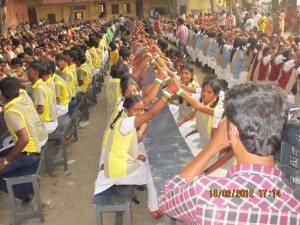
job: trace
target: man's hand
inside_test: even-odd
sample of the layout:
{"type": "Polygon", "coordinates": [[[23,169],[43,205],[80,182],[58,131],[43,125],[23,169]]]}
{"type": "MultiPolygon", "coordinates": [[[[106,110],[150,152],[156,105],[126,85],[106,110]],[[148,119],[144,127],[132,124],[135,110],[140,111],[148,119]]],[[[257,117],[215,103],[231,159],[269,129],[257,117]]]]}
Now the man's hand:
{"type": "Polygon", "coordinates": [[[228,147],[230,146],[230,142],[228,138],[227,125],[227,120],[225,116],[220,122],[218,127],[215,131],[208,145],[210,145],[214,150],[216,154],[223,149],[228,147]]]}
{"type": "Polygon", "coordinates": [[[4,157],[0,157],[0,170],[6,167],[8,165],[4,165],[4,157]]]}
{"type": "Polygon", "coordinates": [[[168,74],[165,68],[161,67],[157,67],[157,76],[161,79],[163,80],[164,79],[168,76],[168,74]]]}
{"type": "Polygon", "coordinates": [[[179,81],[175,80],[176,79],[171,79],[171,80],[168,85],[168,90],[172,91],[173,94],[175,92],[181,87],[179,81]]]}
{"type": "Polygon", "coordinates": [[[185,122],[183,118],[182,120],[177,121],[177,127],[179,127],[185,122]]]}

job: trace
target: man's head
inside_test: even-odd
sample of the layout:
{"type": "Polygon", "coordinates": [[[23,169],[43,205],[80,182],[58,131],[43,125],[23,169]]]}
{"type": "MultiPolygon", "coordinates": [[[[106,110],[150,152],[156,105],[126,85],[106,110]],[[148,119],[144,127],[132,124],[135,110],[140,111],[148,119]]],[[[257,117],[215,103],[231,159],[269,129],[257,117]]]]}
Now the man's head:
{"type": "Polygon", "coordinates": [[[33,85],[38,79],[42,78],[43,75],[45,70],[44,67],[40,61],[34,61],[30,63],[28,69],[28,78],[31,82],[33,85]]]}
{"type": "Polygon", "coordinates": [[[60,53],[56,55],[55,59],[57,67],[61,70],[63,70],[67,65],[68,67],[67,59],[65,55],[61,53],[60,53]]]}
{"type": "MultiPolygon", "coordinates": [[[[280,147],[281,138],[283,126],[286,121],[288,112],[288,104],[286,100],[286,96],[283,90],[275,84],[268,82],[248,82],[241,85],[238,85],[228,90],[225,97],[224,106],[225,114],[227,118],[229,139],[231,139],[230,128],[231,123],[237,128],[239,134],[239,138],[244,147],[249,153],[261,156],[265,156],[274,155],[276,150],[280,147]]],[[[232,146],[234,152],[236,153],[234,147],[232,146]]]]}
{"type": "Polygon", "coordinates": [[[76,51],[72,50],[66,50],[62,53],[66,56],[66,59],[69,65],[73,64],[78,58],[78,53],[76,51]]]}
{"type": "Polygon", "coordinates": [[[184,23],[184,22],[183,18],[178,18],[177,21],[179,25],[185,24],[184,23]]]}
{"type": "Polygon", "coordinates": [[[7,77],[3,79],[2,79],[0,83],[0,88],[1,94],[5,99],[5,100],[9,101],[19,96],[20,85],[20,81],[14,77],[7,77]]]}

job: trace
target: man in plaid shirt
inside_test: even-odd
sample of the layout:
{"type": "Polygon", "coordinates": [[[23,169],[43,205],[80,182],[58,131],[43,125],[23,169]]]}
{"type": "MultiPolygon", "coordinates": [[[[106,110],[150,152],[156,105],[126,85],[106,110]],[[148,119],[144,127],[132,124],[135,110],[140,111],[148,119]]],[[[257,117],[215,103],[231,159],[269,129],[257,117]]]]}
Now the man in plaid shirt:
{"type": "Polygon", "coordinates": [[[249,82],[234,87],[226,93],[224,104],[225,116],[220,123],[210,142],[206,147],[180,174],[167,181],[162,188],[162,193],[159,199],[160,206],[164,213],[187,224],[196,224],[211,225],[222,224],[226,225],[241,224],[257,224],[300,225],[300,202],[293,196],[293,192],[283,181],[284,175],[281,171],[275,168],[274,153],[280,146],[282,129],[287,117],[288,107],[286,100],[286,96],[282,90],[274,84],[266,82],[249,82]],[[213,156],[230,145],[237,160],[237,165],[232,167],[224,178],[209,177],[203,174],[204,169],[213,156]]]}

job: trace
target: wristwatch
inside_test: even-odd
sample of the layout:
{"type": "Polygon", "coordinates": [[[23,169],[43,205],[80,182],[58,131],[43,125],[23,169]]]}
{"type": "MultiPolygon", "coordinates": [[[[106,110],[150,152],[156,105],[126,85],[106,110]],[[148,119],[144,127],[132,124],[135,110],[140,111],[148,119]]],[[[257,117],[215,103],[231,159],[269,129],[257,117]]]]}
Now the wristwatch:
{"type": "Polygon", "coordinates": [[[5,165],[9,165],[10,163],[10,161],[6,160],[6,157],[4,157],[3,160],[3,164],[5,165]]]}

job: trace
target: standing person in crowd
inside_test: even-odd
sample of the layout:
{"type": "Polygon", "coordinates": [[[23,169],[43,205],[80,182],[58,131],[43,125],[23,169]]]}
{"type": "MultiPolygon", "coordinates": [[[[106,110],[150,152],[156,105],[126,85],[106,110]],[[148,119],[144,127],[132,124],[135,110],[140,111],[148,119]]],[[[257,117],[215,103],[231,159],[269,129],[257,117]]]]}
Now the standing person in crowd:
{"type": "Polygon", "coordinates": [[[258,11],[254,11],[253,22],[254,25],[253,26],[257,28],[258,28],[258,21],[261,16],[259,12],[258,11]]]}
{"type": "Polygon", "coordinates": [[[254,21],[251,13],[248,13],[247,19],[245,23],[245,28],[247,32],[248,30],[248,32],[253,29],[254,25],[254,21]]]}
{"type": "Polygon", "coordinates": [[[264,14],[264,12],[262,12],[261,15],[261,17],[259,18],[257,22],[259,31],[264,32],[265,32],[265,26],[266,18],[264,14]]]}
{"type": "Polygon", "coordinates": [[[243,7],[242,11],[241,12],[243,19],[245,18],[248,13],[248,10],[247,12],[246,7],[243,7]]]}
{"type": "Polygon", "coordinates": [[[155,21],[153,25],[153,28],[157,35],[160,36],[162,35],[161,24],[158,16],[157,18],[156,16],[155,21]]]}
{"type": "Polygon", "coordinates": [[[226,19],[226,23],[225,24],[227,28],[231,28],[233,25],[233,18],[229,15],[231,14],[227,14],[226,19]]]}
{"type": "Polygon", "coordinates": [[[190,56],[187,50],[187,47],[186,47],[188,39],[188,29],[184,24],[184,20],[182,18],[178,18],[177,20],[178,26],[176,33],[176,38],[178,39],[179,43],[179,49],[185,54],[187,58],[190,58],[190,56]]]}
{"type": "Polygon", "coordinates": [[[266,13],[265,25],[265,29],[264,31],[267,35],[269,38],[272,34],[273,30],[273,20],[271,16],[270,17],[270,13],[266,13]]]}
{"type": "Polygon", "coordinates": [[[121,14],[120,15],[118,20],[119,22],[120,28],[120,32],[123,33],[125,29],[124,28],[125,17],[121,14]]]}
{"type": "Polygon", "coordinates": [[[279,220],[281,225],[300,224],[300,203],[293,195],[293,191],[284,182],[284,174],[279,170],[275,168],[274,156],[280,145],[282,131],[288,115],[288,105],[285,94],[276,84],[267,82],[248,82],[229,89],[226,94],[224,104],[225,116],[220,123],[218,128],[209,143],[182,172],[165,182],[159,200],[160,207],[166,215],[182,221],[186,224],[259,224],[263,225],[278,224],[279,220]],[[237,165],[230,169],[225,177],[219,178],[203,175],[203,171],[212,158],[222,150],[230,146],[237,160],[237,165]],[[265,195],[263,190],[276,190],[269,195],[265,195]]]}
{"type": "Polygon", "coordinates": [[[268,76],[268,80],[273,81],[277,81],[278,78],[280,74],[284,60],[283,53],[287,50],[285,45],[280,45],[277,52],[276,51],[276,55],[272,63],[272,65],[269,77],[268,76]]]}
{"type": "Polygon", "coordinates": [[[226,22],[226,15],[225,10],[222,10],[222,12],[220,12],[218,20],[218,23],[221,28],[224,29],[226,22]]]}
{"type": "Polygon", "coordinates": [[[284,32],[285,26],[285,10],[283,9],[281,9],[279,16],[279,26],[281,30],[281,32],[279,36],[282,36],[284,32]]]}
{"type": "Polygon", "coordinates": [[[293,98],[291,92],[292,89],[294,84],[296,83],[296,78],[297,80],[298,73],[297,69],[300,64],[300,60],[292,50],[287,50],[283,53],[284,61],[279,77],[277,81],[279,86],[288,94],[290,99],[293,104],[293,98]]]}
{"type": "Polygon", "coordinates": [[[292,18],[293,23],[292,34],[294,35],[298,35],[299,33],[300,20],[300,16],[299,11],[296,11],[294,18],[292,18]]]}

